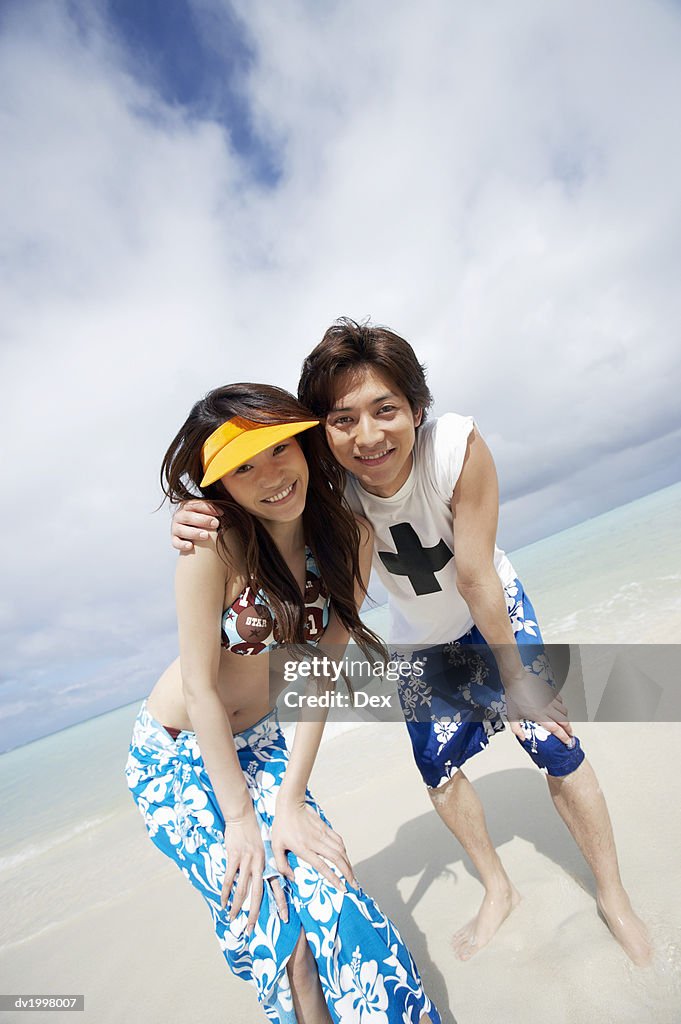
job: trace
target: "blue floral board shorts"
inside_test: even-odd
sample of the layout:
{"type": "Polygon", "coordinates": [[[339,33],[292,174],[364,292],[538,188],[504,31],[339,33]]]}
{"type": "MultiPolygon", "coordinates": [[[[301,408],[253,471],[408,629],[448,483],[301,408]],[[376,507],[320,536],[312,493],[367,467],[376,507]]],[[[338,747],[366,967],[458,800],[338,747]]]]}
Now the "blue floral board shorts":
{"type": "MultiPolygon", "coordinates": [[[[278,878],[288,903],[289,917],[287,924],[280,918],[270,885],[266,881],[257,922],[250,938],[245,932],[250,903],[250,893],[233,922],[228,919],[232,896],[224,910],[220,905],[221,891],[226,871],[225,824],[193,732],[183,731],[175,739],[149,714],[144,700],[135,723],[125,771],[127,783],[153,843],[177,864],[185,878],[201,893],[210,911],[219,945],[233,973],[253,984],[266,1018],[278,1024],[297,1024],[286,965],[303,930],[316,961],[323,992],[332,1020],[344,1024],[417,1024],[424,1012],[429,1014],[434,1024],[441,1024],[440,1016],[424,992],[418,969],[395,927],[360,887],[336,888],[308,864],[289,852],[288,859],[294,873],[294,882],[279,876],[274,860],[270,840],[277,794],[290,757],[275,711],[234,738],[238,756],[260,827],[266,854],[265,879],[278,878]]],[[[306,803],[329,823],[311,795],[307,792],[306,803]]]]}
{"type": "MultiPolygon", "coordinates": [[[[409,658],[391,651],[391,657],[412,662],[418,659],[423,665],[423,675],[417,676],[405,674],[399,681],[399,696],[415,759],[424,781],[430,789],[445,785],[467,760],[486,747],[491,736],[505,728],[501,715],[505,707],[503,688],[495,658],[476,626],[455,641],[414,652],[409,658]]],[[[519,580],[515,580],[504,588],[508,612],[521,658],[526,670],[538,676],[546,685],[555,686],[552,669],[545,651],[534,609],[519,580]]],[[[537,766],[552,776],[561,777],[572,773],[584,759],[584,753],[577,738],[572,749],[535,722],[521,720],[524,738],[516,737],[537,766]]]]}

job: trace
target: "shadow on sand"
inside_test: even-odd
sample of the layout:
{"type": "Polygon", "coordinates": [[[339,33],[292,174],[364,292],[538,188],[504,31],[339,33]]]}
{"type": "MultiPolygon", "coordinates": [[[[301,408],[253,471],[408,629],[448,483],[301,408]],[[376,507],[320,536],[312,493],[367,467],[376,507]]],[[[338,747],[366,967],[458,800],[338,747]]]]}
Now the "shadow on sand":
{"type": "MultiPolygon", "coordinates": [[[[353,865],[363,886],[386,911],[398,927],[420,970],[427,992],[441,1013],[443,1024],[456,1024],[456,1019],[448,1005],[447,988],[443,974],[428,955],[427,938],[414,921],[413,912],[424,895],[440,877],[447,875],[456,879],[458,869],[477,877],[476,871],[458,843],[433,809],[407,822],[399,828],[392,843],[373,856],[353,865]],[[421,876],[411,896],[406,901],[400,893],[399,884],[404,878],[411,878],[421,876]]],[[[499,847],[517,836],[534,845],[537,851],[567,873],[591,895],[596,896],[593,879],[577,847],[553,806],[545,779],[537,770],[520,768],[493,773],[475,782],[475,788],[485,809],[488,827],[494,846],[499,847]]],[[[458,918],[454,904],[452,910],[452,934],[467,922],[458,918]]],[[[441,962],[455,955],[448,950],[448,935],[441,962]]]]}

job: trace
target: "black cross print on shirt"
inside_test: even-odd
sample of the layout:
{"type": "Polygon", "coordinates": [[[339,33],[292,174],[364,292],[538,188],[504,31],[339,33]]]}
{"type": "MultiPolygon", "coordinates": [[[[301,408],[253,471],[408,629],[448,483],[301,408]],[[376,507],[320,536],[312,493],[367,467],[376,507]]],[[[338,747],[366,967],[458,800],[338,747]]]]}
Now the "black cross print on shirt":
{"type": "Polygon", "coordinates": [[[408,577],[417,595],[423,595],[437,592],[443,590],[434,574],[443,568],[454,555],[443,538],[435,546],[428,548],[424,547],[413,527],[408,523],[401,523],[389,528],[396,548],[396,553],[378,551],[379,557],[390,574],[408,577]]]}

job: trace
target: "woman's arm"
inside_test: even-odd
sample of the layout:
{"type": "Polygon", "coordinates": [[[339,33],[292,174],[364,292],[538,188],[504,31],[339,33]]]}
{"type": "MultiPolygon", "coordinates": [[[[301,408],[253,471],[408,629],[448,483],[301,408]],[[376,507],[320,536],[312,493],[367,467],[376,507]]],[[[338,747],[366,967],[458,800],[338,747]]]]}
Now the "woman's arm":
{"type": "Polygon", "coordinates": [[[220,631],[227,573],[227,567],[217,552],[217,535],[212,533],[208,538],[197,542],[191,555],[178,561],[176,573],[176,596],[182,681],[186,705],[206,769],[225,821],[225,844],[227,856],[227,868],[220,901],[225,907],[237,872],[239,877],[230,912],[230,921],[240,910],[250,885],[251,901],[247,930],[251,931],[256,922],[262,895],[262,880],[265,857],[261,834],[236,751],[229,719],[217,689],[220,654],[220,631]]]}
{"type": "MultiPolygon", "coordinates": [[[[288,767],[277,797],[275,821],[272,836],[273,850],[280,873],[290,878],[293,874],[286,858],[286,850],[292,850],[308,862],[333,884],[338,885],[338,879],[330,870],[322,857],[334,863],[343,876],[356,885],[354,875],[342,838],[318,817],[310,812],[305,803],[306,789],[322,737],[328,711],[311,720],[301,719],[297,725],[288,767]]],[[[355,583],[355,599],[357,607],[361,607],[370,575],[373,541],[373,532],[366,520],[356,516],[360,530],[359,564],[363,587],[355,583]]],[[[324,634],[323,643],[338,658],[339,649],[345,650],[349,637],[347,629],[340,623],[332,609],[329,622],[324,634]]]]}
{"type": "MultiPolygon", "coordinates": [[[[311,721],[300,721],[297,726],[289,765],[281,789],[285,798],[290,792],[299,798],[304,798],[306,788],[325,726],[326,714],[318,716],[319,720],[311,721]],[[301,741],[304,733],[306,740],[305,744],[301,741]]],[[[370,526],[362,517],[356,516],[360,531],[359,564],[362,586],[355,581],[355,603],[359,610],[364,599],[371,568],[373,532],[370,526]]],[[[329,649],[335,661],[340,661],[339,655],[344,651],[349,639],[349,633],[336,616],[332,607],[329,621],[318,650],[329,649]]],[[[311,689],[316,692],[314,680],[311,689]]],[[[324,680],[319,683],[324,686],[324,680]]]]}

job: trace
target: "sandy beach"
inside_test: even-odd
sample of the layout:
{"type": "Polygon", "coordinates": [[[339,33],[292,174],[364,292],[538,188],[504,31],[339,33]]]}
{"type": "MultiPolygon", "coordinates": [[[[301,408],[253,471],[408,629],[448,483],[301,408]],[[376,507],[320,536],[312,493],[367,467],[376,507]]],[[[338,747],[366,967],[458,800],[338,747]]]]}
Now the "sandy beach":
{"type": "MultiPolygon", "coordinates": [[[[482,890],[458,846],[434,813],[412,763],[406,732],[400,724],[365,724],[326,743],[314,773],[313,789],[345,839],[360,881],[398,925],[416,958],[429,991],[448,1024],[488,1024],[492,1021],[544,1024],[548,1010],[553,1024],[677,1024],[681,1005],[681,973],[678,958],[681,911],[681,785],[671,759],[681,740],[681,724],[584,724],[578,729],[608,798],[619,846],[623,878],[657,942],[655,965],[645,970],[633,969],[596,914],[591,878],[565,828],[554,814],[542,774],[530,764],[507,730],[469,768],[488,813],[491,834],[524,900],[489,947],[468,963],[458,962],[450,949],[450,935],[476,911],[482,890]],[[636,770],[621,771],[636,755],[636,770]]],[[[247,1024],[262,1019],[250,986],[233,978],[224,964],[205,905],[191,887],[148,841],[140,818],[131,803],[130,814],[117,818],[95,838],[81,835],[64,854],[82,865],[75,885],[101,894],[88,911],[4,952],[0,957],[3,990],[85,993],[85,1019],[101,1024],[129,1021],[247,1024]],[[130,870],[140,884],[129,890],[130,870]],[[118,891],[125,877],[125,897],[118,891]]],[[[45,880],[45,908],[49,920],[49,879],[45,880]]],[[[10,1011],[4,1020],[21,1019],[10,1011]]]]}

